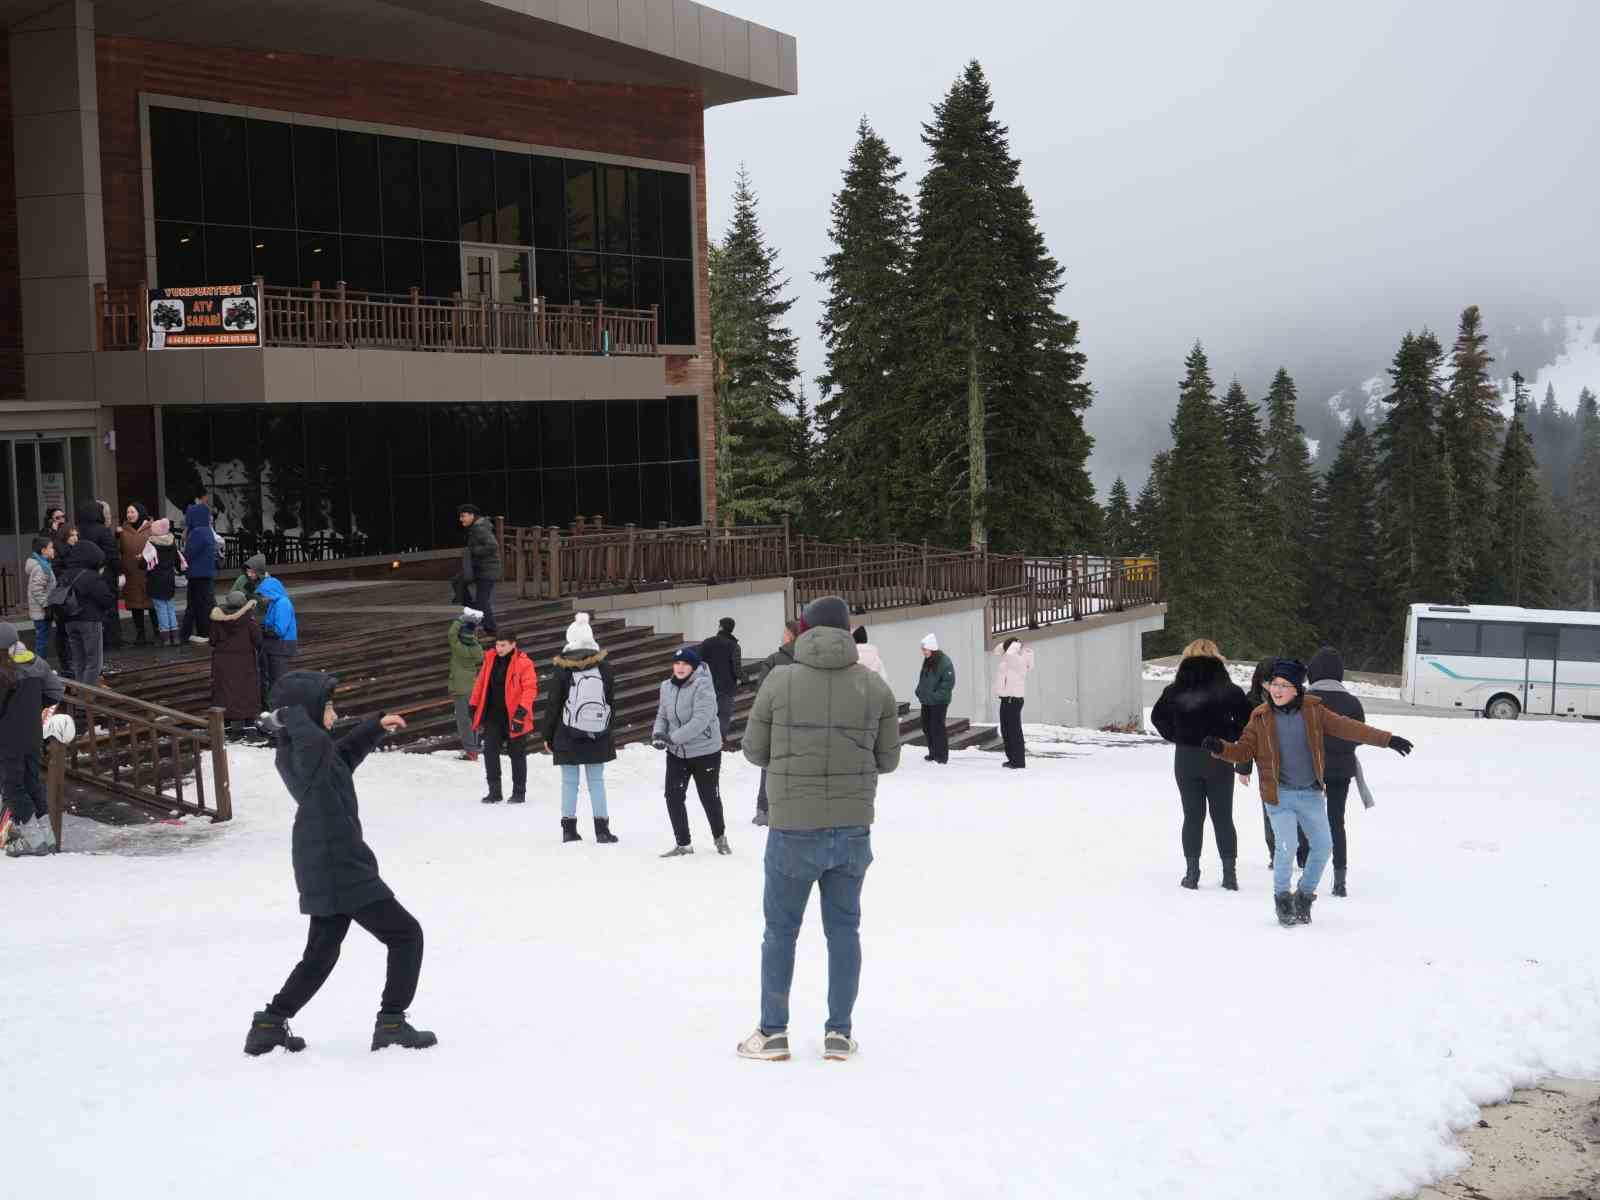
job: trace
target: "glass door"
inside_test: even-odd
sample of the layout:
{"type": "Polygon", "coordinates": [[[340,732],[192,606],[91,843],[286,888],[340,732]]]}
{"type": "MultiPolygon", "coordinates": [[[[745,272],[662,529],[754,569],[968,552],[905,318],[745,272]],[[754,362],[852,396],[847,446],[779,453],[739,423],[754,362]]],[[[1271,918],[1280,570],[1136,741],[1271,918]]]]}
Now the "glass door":
{"type": "Polygon", "coordinates": [[[1526,639],[1527,675],[1525,712],[1548,715],[1555,711],[1555,693],[1557,674],[1558,637],[1556,631],[1543,632],[1529,628],[1526,639]]]}
{"type": "Polygon", "coordinates": [[[528,304],[533,294],[530,250],[524,247],[472,245],[464,245],[462,250],[463,298],[473,302],[484,300],[528,304]]]}

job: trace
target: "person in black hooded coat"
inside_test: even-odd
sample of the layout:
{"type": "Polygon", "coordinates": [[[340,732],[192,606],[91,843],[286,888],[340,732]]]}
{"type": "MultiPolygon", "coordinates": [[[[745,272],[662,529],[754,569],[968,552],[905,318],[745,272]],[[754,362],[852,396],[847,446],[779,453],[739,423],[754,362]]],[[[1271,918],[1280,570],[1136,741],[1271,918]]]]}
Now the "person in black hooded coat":
{"type": "Polygon", "coordinates": [[[1231,679],[1215,644],[1206,640],[1191,642],[1172,682],[1163,692],[1152,712],[1152,722],[1164,740],[1175,743],[1174,772],[1183,808],[1182,845],[1187,870],[1180,884],[1187,889],[1197,889],[1206,813],[1209,809],[1223,870],[1222,887],[1228,890],[1238,890],[1236,870],[1237,835],[1232,816],[1235,768],[1213,757],[1200,746],[1207,735],[1236,741],[1252,712],[1244,693],[1231,679]]]}
{"type": "Polygon", "coordinates": [[[351,921],[360,925],[388,948],[387,978],[372,1040],[373,1051],[392,1044],[418,1049],[437,1044],[433,1033],[412,1028],[404,1015],[415,993],[423,955],[423,931],[414,917],[401,906],[380,876],[376,857],[364,839],[352,773],[388,734],[406,726],[402,717],[390,714],[366,718],[336,740],[328,733],[338,717],[331,702],[338,678],[322,672],[296,671],[285,675],[274,687],[270,701],[277,707],[262,723],[277,737],[276,769],[297,805],[292,836],[292,859],[301,912],[311,919],[304,957],[266,1008],[254,1014],[244,1051],[255,1056],[280,1046],[294,1052],[305,1048],[305,1041],[289,1033],[287,1022],[316,994],[334,967],[351,921]]]}
{"type": "Polygon", "coordinates": [[[120,616],[116,600],[120,590],[121,558],[115,534],[110,527],[98,501],[90,501],[79,505],[76,511],[79,544],[86,542],[97,546],[103,557],[99,571],[113,598],[112,605],[102,613],[103,641],[104,648],[120,648],[122,642],[120,616]]]}

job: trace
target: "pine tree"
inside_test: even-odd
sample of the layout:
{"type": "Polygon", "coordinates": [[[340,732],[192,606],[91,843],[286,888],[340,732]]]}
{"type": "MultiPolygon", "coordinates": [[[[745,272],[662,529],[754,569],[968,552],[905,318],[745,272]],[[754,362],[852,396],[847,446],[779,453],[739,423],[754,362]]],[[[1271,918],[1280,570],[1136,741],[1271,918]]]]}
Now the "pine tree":
{"type": "Polygon", "coordinates": [[[1530,402],[1522,374],[1514,373],[1513,416],[1502,451],[1495,479],[1495,507],[1491,529],[1487,597],[1489,602],[1539,608],[1553,606],[1555,573],[1552,560],[1551,518],[1531,438],[1523,421],[1530,402]]]}
{"type": "Polygon", "coordinates": [[[1600,609],[1600,406],[1594,392],[1585,387],[1580,394],[1577,417],[1579,436],[1579,448],[1572,476],[1571,502],[1567,532],[1571,543],[1571,573],[1569,592],[1572,602],[1589,611],[1600,609]]]}
{"type": "Polygon", "coordinates": [[[1138,549],[1135,531],[1135,514],[1125,482],[1119,475],[1114,482],[1108,495],[1103,524],[1103,543],[1106,553],[1117,556],[1133,553],[1138,549]]]}
{"type": "Polygon", "coordinates": [[[1260,529],[1263,535],[1255,550],[1259,561],[1269,564],[1274,580],[1270,610],[1263,614],[1265,630],[1270,631],[1282,648],[1301,644],[1310,637],[1307,625],[1312,563],[1312,527],[1319,489],[1303,430],[1297,420],[1297,391],[1291,375],[1280,366],[1266,395],[1267,422],[1260,529]]]}
{"type": "Polygon", "coordinates": [[[1081,419],[1091,400],[1075,323],[1053,307],[1063,287],[1063,271],[1048,252],[1007,142],[1007,129],[994,119],[990,88],[978,63],[972,62],[938,105],[922,136],[932,163],[919,188],[917,237],[908,284],[914,310],[907,342],[916,348],[918,425],[925,437],[924,462],[917,463],[932,487],[936,506],[929,515],[950,535],[1004,549],[1054,553],[1085,544],[1094,516],[1093,491],[1085,467],[1091,442],[1081,419]]]}
{"type": "Polygon", "coordinates": [[[1263,469],[1266,458],[1266,448],[1256,406],[1248,399],[1242,386],[1236,377],[1232,382],[1221,404],[1224,435],[1236,479],[1242,514],[1251,517],[1260,512],[1263,484],[1263,469]]]}
{"type": "Polygon", "coordinates": [[[1547,385],[1543,400],[1537,410],[1530,410],[1524,417],[1548,492],[1558,504],[1564,504],[1569,497],[1573,470],[1580,442],[1577,419],[1558,406],[1553,385],[1547,385]]]}
{"type": "Polygon", "coordinates": [[[892,532],[915,529],[916,523],[901,515],[921,501],[917,457],[902,450],[919,421],[913,416],[914,397],[906,372],[907,278],[911,248],[911,205],[898,188],[904,177],[900,160],[862,118],[839,192],[832,201],[830,235],[834,248],[817,277],[829,290],[820,327],[827,353],[827,371],[817,379],[823,395],[816,414],[823,441],[817,460],[819,484],[840,537],[870,534],[875,541],[886,542],[892,532]]]}
{"type": "Polygon", "coordinates": [[[1461,314],[1457,337],[1451,354],[1452,374],[1440,411],[1440,429],[1451,464],[1458,542],[1465,594],[1470,598],[1483,594],[1494,571],[1491,553],[1495,505],[1492,492],[1496,450],[1504,423],[1499,410],[1500,396],[1488,370],[1494,359],[1490,356],[1478,306],[1469,306],[1461,314]]]}
{"type": "Polygon", "coordinates": [[[736,182],[733,219],[722,244],[710,247],[710,304],[716,392],[716,490],[718,514],[724,522],[755,523],[775,521],[784,511],[794,511],[799,498],[792,494],[794,441],[793,388],[798,377],[797,340],[783,321],[795,300],[782,296],[788,285],[778,266],[776,252],[767,245],[757,217],[757,198],[742,164],[736,182]]]}
{"type": "Polygon", "coordinates": [[[1313,573],[1313,622],[1321,642],[1340,648],[1348,668],[1373,669],[1382,666],[1386,648],[1385,613],[1379,593],[1377,500],[1376,496],[1376,448],[1363,423],[1356,418],[1345,432],[1316,507],[1316,561],[1313,573]]]}
{"type": "Polygon", "coordinates": [[[1162,486],[1170,468],[1171,451],[1161,451],[1153,458],[1147,479],[1135,503],[1133,511],[1133,543],[1137,554],[1159,554],[1161,535],[1164,524],[1164,507],[1162,497],[1162,486]]]}
{"type": "Polygon", "coordinates": [[[815,530],[819,521],[823,488],[817,467],[820,455],[816,440],[815,421],[803,383],[795,391],[795,413],[791,425],[790,468],[786,493],[791,499],[794,528],[809,532],[815,530]]]}

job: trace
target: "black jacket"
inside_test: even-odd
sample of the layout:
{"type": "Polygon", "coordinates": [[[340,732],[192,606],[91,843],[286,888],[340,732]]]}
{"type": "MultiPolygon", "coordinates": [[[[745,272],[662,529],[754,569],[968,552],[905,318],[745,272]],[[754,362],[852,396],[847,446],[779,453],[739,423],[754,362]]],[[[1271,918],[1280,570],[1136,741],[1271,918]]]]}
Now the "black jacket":
{"type": "Polygon", "coordinates": [[[1172,683],[1167,686],[1152,711],[1152,722],[1163,739],[1181,746],[1199,747],[1204,737],[1215,736],[1230,742],[1238,740],[1253,710],[1242,689],[1233,683],[1223,662],[1209,656],[1195,656],[1183,660],[1172,683]]]}
{"type": "Polygon", "coordinates": [[[77,508],[77,526],[80,543],[89,542],[98,548],[104,556],[100,571],[115,595],[120,567],[120,554],[113,531],[105,524],[98,503],[86,502],[77,508]]]}
{"type": "Polygon", "coordinates": [[[742,675],[742,654],[740,644],[733,634],[720,631],[701,642],[698,652],[702,662],[708,667],[716,690],[720,693],[736,691],[742,675]]]}
{"type": "Polygon", "coordinates": [[[498,542],[495,536],[493,524],[487,517],[479,517],[467,530],[465,547],[463,553],[463,578],[468,581],[496,582],[502,578],[502,563],[498,542]]]}
{"type": "Polygon", "coordinates": [[[322,726],[322,712],[337,680],[325,673],[297,671],[286,675],[272,690],[279,725],[275,767],[297,805],[292,835],[292,860],[302,913],[316,917],[353,912],[394,895],[380,877],[377,858],[364,841],[352,773],[386,736],[377,716],[364,720],[335,741],[322,726]]]}
{"type": "Polygon", "coordinates": [[[562,717],[575,672],[597,667],[602,680],[605,700],[612,710],[613,726],[615,719],[615,685],[614,674],[603,650],[595,651],[566,649],[552,661],[556,669],[551,676],[551,693],[544,698],[545,710],[541,725],[541,733],[545,743],[550,749],[556,765],[581,765],[610,762],[617,758],[612,727],[593,737],[588,737],[566,725],[562,717]]]}
{"type": "Polygon", "coordinates": [[[775,667],[791,665],[795,663],[794,642],[779,646],[775,652],[768,656],[761,662],[755,684],[757,689],[775,667]]]}
{"type": "Polygon", "coordinates": [[[107,613],[115,609],[117,602],[115,590],[106,585],[102,572],[104,557],[95,543],[83,541],[80,534],[80,541],[74,546],[70,546],[57,576],[57,585],[70,585],[79,602],[80,609],[78,614],[67,619],[73,623],[96,623],[102,621],[107,613]]]}
{"type": "Polygon", "coordinates": [[[146,567],[146,593],[151,599],[174,600],[176,592],[176,578],[179,562],[179,553],[175,538],[169,533],[166,544],[155,544],[157,562],[154,567],[146,567]]]}
{"type": "Polygon", "coordinates": [[[0,651],[4,661],[0,661],[0,751],[9,754],[39,754],[41,750],[41,715],[45,707],[59,703],[64,695],[64,684],[45,661],[26,651],[20,659],[12,658],[8,651],[0,651]]]}
{"type": "MultiPolygon", "coordinates": [[[[1344,666],[1341,655],[1333,647],[1323,647],[1313,655],[1307,666],[1308,690],[1318,698],[1329,711],[1365,723],[1364,707],[1356,696],[1342,690],[1312,690],[1309,685],[1322,680],[1344,681],[1344,666]]],[[[1324,780],[1346,780],[1355,778],[1357,743],[1329,735],[1324,738],[1324,780]]]]}

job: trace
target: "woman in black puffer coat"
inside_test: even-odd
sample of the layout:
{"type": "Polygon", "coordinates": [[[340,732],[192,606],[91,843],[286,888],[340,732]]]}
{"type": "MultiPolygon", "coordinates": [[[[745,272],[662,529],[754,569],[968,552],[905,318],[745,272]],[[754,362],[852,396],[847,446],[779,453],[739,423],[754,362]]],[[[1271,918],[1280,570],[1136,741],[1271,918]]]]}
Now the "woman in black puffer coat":
{"type": "Polygon", "coordinates": [[[1215,642],[1200,638],[1187,646],[1173,682],[1163,692],[1152,712],[1152,722],[1163,739],[1175,743],[1174,771],[1183,807],[1182,846],[1187,868],[1180,885],[1190,890],[1198,888],[1200,854],[1203,846],[1205,817],[1209,810],[1222,864],[1222,887],[1228,890],[1238,890],[1236,871],[1237,837],[1232,815],[1235,769],[1201,749],[1201,740],[1211,735],[1235,741],[1249,719],[1251,708],[1242,689],[1233,683],[1215,642]]]}

